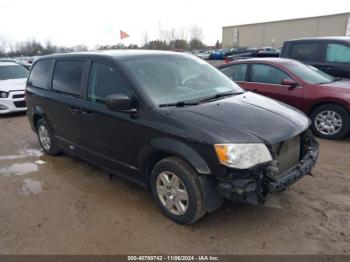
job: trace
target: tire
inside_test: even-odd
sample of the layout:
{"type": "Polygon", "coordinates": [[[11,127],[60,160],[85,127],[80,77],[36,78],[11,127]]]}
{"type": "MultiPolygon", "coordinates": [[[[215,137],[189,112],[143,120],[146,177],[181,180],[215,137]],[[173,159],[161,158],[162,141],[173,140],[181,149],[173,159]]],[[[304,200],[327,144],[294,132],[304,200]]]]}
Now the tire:
{"type": "Polygon", "coordinates": [[[345,137],[349,133],[350,127],[350,116],[348,111],[341,106],[336,104],[325,104],[318,107],[313,110],[310,116],[312,122],[311,127],[312,130],[315,135],[322,138],[333,139],[339,139],[345,137]]]}
{"type": "Polygon", "coordinates": [[[152,170],[151,179],[151,189],[158,205],[165,216],[178,223],[183,224],[190,224],[195,222],[201,218],[206,212],[203,189],[199,180],[198,175],[186,162],[177,157],[168,157],[158,162],[152,170]],[[169,179],[169,181],[175,181],[173,184],[178,184],[178,190],[175,185],[171,189],[167,188],[166,183],[164,183],[166,175],[169,179]],[[187,193],[187,202],[184,196],[184,192],[187,193]],[[176,178],[180,181],[176,183],[176,178]],[[166,203],[170,203],[168,208],[166,203]],[[179,209],[179,200],[181,208],[179,209]],[[175,197],[172,200],[171,197],[175,197]],[[183,212],[179,212],[180,209],[183,212]]]}
{"type": "Polygon", "coordinates": [[[40,144],[45,153],[49,154],[50,155],[56,155],[61,152],[60,151],[55,142],[54,138],[54,134],[51,128],[45,120],[41,118],[42,119],[39,119],[36,125],[36,131],[38,138],[40,144]],[[44,140],[43,134],[46,133],[45,138],[48,140],[44,140]],[[49,142],[48,144],[46,143],[49,142]]]}

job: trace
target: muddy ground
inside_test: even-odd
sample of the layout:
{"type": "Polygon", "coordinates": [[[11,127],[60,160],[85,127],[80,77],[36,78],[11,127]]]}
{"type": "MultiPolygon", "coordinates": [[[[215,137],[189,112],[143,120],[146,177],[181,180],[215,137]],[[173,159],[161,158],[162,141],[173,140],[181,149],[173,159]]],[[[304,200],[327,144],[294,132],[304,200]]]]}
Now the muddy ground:
{"type": "Polygon", "coordinates": [[[350,254],[350,138],[339,141],[319,140],[321,147],[319,162],[313,172],[314,177],[308,176],[303,179],[281,194],[273,196],[268,206],[255,206],[226,202],[220,210],[206,216],[194,225],[182,226],[172,222],[161,214],[152,198],[151,194],[145,189],[116,177],[109,182],[104,172],[87,163],[64,155],[56,157],[52,157],[42,154],[36,136],[30,129],[25,114],[6,117],[0,117],[0,254],[170,254],[346,254],[350,254]]]}

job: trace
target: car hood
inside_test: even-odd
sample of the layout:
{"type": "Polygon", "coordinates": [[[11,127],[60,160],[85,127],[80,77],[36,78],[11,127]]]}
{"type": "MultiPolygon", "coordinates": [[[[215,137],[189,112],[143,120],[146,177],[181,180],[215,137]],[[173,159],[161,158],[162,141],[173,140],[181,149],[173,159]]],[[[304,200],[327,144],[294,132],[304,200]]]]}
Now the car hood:
{"type": "Polygon", "coordinates": [[[0,80],[0,91],[6,91],[4,92],[15,91],[19,91],[25,90],[26,82],[26,78],[22,78],[20,79],[16,79],[0,80]]]}
{"type": "Polygon", "coordinates": [[[350,90],[350,79],[343,79],[339,81],[335,81],[328,84],[324,84],[323,86],[325,87],[340,88],[350,90]]]}
{"type": "Polygon", "coordinates": [[[181,108],[175,108],[171,110],[171,114],[177,121],[181,121],[184,127],[190,125],[194,131],[188,135],[200,140],[201,134],[209,132],[215,143],[256,143],[275,144],[299,134],[308,128],[310,124],[310,120],[300,111],[275,100],[256,94],[249,92],[243,94],[203,104],[181,108]]]}

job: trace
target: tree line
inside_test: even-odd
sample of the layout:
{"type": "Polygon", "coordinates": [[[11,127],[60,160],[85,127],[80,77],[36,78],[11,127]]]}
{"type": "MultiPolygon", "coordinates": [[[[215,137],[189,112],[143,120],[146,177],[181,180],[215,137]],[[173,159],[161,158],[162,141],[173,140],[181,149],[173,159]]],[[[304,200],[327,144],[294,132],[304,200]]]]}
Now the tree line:
{"type": "Polygon", "coordinates": [[[55,45],[48,41],[44,44],[34,39],[18,42],[14,44],[9,44],[5,39],[0,37],[0,57],[12,57],[29,56],[33,56],[50,54],[58,52],[86,51],[88,50],[87,46],[83,44],[70,47],[60,46],[55,45]]]}
{"type": "MultiPolygon", "coordinates": [[[[146,49],[169,50],[180,49],[184,50],[203,49],[209,48],[203,42],[203,33],[201,28],[197,25],[193,25],[187,30],[181,29],[177,30],[174,28],[165,30],[160,28],[159,31],[159,35],[158,39],[149,41],[147,32],[144,33],[142,46],[135,44],[124,45],[122,42],[115,45],[99,45],[95,46],[95,50],[118,49],[140,49],[138,48],[146,49]]],[[[18,42],[14,44],[10,44],[6,39],[0,36],[0,57],[12,57],[29,56],[44,55],[59,52],[87,51],[88,49],[87,45],[82,44],[69,47],[56,45],[47,40],[44,44],[34,39],[31,39],[26,41],[18,42]]],[[[218,40],[214,47],[216,48],[220,48],[220,43],[218,40]]]]}

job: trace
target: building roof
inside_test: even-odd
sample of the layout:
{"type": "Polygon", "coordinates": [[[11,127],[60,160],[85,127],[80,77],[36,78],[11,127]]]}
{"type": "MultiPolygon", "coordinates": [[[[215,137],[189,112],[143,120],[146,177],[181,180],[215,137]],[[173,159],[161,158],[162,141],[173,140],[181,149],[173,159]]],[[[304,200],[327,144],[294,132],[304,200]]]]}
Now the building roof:
{"type": "Polygon", "coordinates": [[[331,14],[327,15],[317,16],[307,17],[297,18],[282,20],[268,21],[264,22],[252,23],[242,24],[227,26],[223,26],[223,28],[227,28],[236,27],[252,25],[257,25],[271,23],[281,22],[285,22],[299,20],[309,19],[320,18],[333,16],[344,15],[349,15],[350,18],[350,12],[345,12],[343,13],[331,14]]]}

